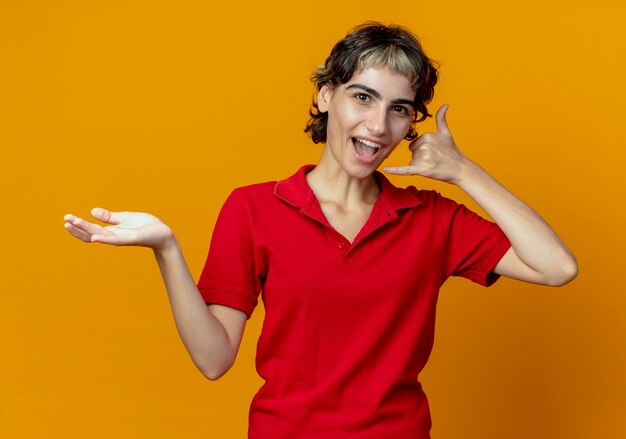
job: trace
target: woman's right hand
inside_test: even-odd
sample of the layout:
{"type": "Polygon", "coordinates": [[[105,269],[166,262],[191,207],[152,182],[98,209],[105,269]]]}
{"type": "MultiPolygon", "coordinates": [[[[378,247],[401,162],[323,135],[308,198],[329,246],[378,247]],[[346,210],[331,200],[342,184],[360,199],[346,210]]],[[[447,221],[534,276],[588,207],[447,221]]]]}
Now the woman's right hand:
{"type": "Polygon", "coordinates": [[[64,216],[66,230],[75,237],[85,242],[97,242],[110,245],[125,246],[129,245],[150,247],[156,250],[164,248],[173,241],[174,236],[172,231],[167,225],[151,214],[136,212],[111,212],[102,208],[95,208],[90,212],[94,218],[111,225],[104,227],[98,224],[92,223],[70,214],[64,216]]]}

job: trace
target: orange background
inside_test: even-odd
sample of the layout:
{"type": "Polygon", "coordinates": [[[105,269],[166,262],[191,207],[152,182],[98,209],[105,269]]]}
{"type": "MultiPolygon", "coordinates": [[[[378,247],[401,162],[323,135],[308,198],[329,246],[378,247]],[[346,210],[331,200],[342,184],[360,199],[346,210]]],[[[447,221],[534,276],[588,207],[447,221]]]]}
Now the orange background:
{"type": "MultiPolygon", "coordinates": [[[[218,382],[207,381],[193,366],[177,336],[157,267],[149,250],[85,245],[70,237],[61,226],[63,213],[86,215],[92,206],[153,212],[174,228],[196,278],[204,261],[215,217],[225,197],[235,186],[287,177],[302,164],[316,161],[322,149],[302,133],[313,90],[308,76],[349,28],[368,19],[405,24],[419,35],[429,55],[443,64],[432,111],[449,102],[448,122],[460,148],[536,209],[554,226],[578,257],[581,274],[572,284],[556,290],[504,279],[488,290],[454,278],[441,290],[435,349],[421,378],[431,402],[434,438],[626,438],[626,311],[621,264],[626,241],[624,190],[626,71],[623,2],[613,1],[429,1],[257,2],[155,1],[0,1],[0,123],[2,211],[0,322],[0,437],[13,438],[244,438],[249,401],[261,382],[254,371],[254,351],[264,312],[260,306],[250,320],[235,367],[218,382]]],[[[434,188],[476,208],[457,188],[418,178],[396,178],[396,184],[434,188]]],[[[410,156],[402,145],[387,163],[404,164],[410,156]]],[[[429,120],[420,131],[435,128],[429,120]]]]}

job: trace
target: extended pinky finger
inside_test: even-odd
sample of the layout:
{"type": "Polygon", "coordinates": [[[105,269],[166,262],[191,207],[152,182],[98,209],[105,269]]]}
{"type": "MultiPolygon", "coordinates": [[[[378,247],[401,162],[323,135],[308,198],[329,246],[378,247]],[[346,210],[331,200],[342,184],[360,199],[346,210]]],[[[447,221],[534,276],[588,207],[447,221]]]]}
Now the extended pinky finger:
{"type": "Polygon", "coordinates": [[[419,170],[417,167],[413,166],[399,166],[397,167],[385,167],[384,170],[385,173],[401,175],[419,175],[419,170]]]}

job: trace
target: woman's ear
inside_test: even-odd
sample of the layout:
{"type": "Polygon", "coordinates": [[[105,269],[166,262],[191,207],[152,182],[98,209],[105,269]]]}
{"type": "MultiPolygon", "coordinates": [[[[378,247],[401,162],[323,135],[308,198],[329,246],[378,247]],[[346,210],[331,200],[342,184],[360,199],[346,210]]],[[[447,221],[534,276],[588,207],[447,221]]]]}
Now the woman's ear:
{"type": "Polygon", "coordinates": [[[317,102],[318,110],[322,113],[326,113],[328,110],[329,103],[332,96],[333,88],[328,84],[324,84],[321,88],[318,93],[317,98],[317,102]]]}

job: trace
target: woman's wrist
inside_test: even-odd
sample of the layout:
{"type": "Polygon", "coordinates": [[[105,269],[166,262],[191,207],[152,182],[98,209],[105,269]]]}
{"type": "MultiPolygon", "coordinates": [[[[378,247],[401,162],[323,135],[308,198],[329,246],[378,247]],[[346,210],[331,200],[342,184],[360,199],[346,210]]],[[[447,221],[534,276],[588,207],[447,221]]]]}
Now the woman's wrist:
{"type": "Polygon", "coordinates": [[[462,188],[476,178],[476,176],[482,172],[485,172],[479,165],[470,159],[464,156],[460,163],[457,173],[455,175],[454,180],[450,182],[462,188]]]}
{"type": "Polygon", "coordinates": [[[152,248],[154,252],[157,257],[166,258],[171,255],[179,251],[180,247],[178,242],[173,232],[168,227],[168,234],[160,244],[153,247],[152,248]]]}

